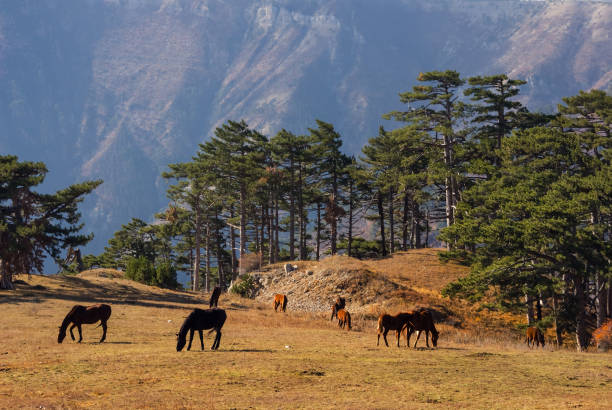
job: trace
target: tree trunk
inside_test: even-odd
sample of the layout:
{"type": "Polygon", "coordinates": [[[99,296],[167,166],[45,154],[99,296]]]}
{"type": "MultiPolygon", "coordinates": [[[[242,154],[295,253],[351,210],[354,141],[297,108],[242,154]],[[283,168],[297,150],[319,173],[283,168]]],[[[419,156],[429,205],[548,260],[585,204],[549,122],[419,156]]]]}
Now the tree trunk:
{"type": "Polygon", "coordinates": [[[542,305],[541,294],[540,294],[536,301],[536,319],[539,323],[542,319],[542,305]]]}
{"type": "MultiPolygon", "coordinates": [[[[218,284],[224,291],[225,287],[225,280],[223,266],[223,260],[221,256],[222,240],[223,239],[219,231],[219,223],[216,223],[215,225],[216,249],[216,254],[218,273],[218,284]]],[[[215,208],[215,220],[218,221],[219,219],[218,214],[218,210],[219,209],[215,208]]]]}
{"type": "Polygon", "coordinates": [[[206,261],[205,282],[205,286],[206,292],[210,292],[210,274],[211,270],[210,245],[210,223],[207,217],[205,247],[206,251],[206,261]]]}
{"type": "Polygon", "coordinates": [[[268,206],[266,210],[268,227],[268,237],[269,245],[268,252],[269,254],[268,259],[270,264],[274,263],[274,246],[273,223],[273,201],[271,194],[268,202],[268,206]]]}
{"type": "Polygon", "coordinates": [[[241,184],[240,191],[240,231],[239,264],[239,274],[242,275],[245,273],[244,258],[245,253],[246,255],[246,226],[247,222],[246,213],[246,186],[243,184],[241,184]]]}
{"type": "Polygon", "coordinates": [[[606,320],[607,310],[606,301],[607,303],[606,281],[598,270],[595,274],[595,284],[596,298],[595,302],[596,306],[596,327],[598,328],[602,326],[606,320]]]}
{"type": "Polygon", "coordinates": [[[527,317],[528,325],[530,326],[535,322],[534,315],[533,303],[533,299],[530,295],[526,294],[525,295],[525,301],[527,309],[527,317]]]}
{"type": "Polygon", "coordinates": [[[389,193],[389,221],[390,247],[389,247],[391,255],[395,252],[394,233],[395,235],[394,222],[394,207],[393,203],[394,197],[394,190],[390,188],[389,193]]]}
{"type": "Polygon", "coordinates": [[[612,279],[609,279],[607,287],[608,287],[607,292],[607,316],[608,318],[612,318],[612,279]]]}
{"type": "Polygon", "coordinates": [[[412,211],[414,223],[414,246],[418,249],[422,247],[421,238],[421,228],[419,223],[421,216],[419,207],[418,203],[415,202],[417,201],[413,201],[413,211],[412,211]]]}
{"type": "Polygon", "coordinates": [[[558,297],[556,293],[553,293],[552,301],[553,305],[554,323],[555,326],[556,340],[557,347],[559,348],[562,346],[563,342],[562,337],[562,333],[563,329],[559,326],[559,304],[558,297]]]}
{"type": "Polygon", "coordinates": [[[428,248],[429,244],[429,231],[430,233],[429,227],[430,229],[429,220],[429,209],[427,209],[426,214],[426,231],[425,244],[425,248],[428,248]]]}
{"type": "MultiPolygon", "coordinates": [[[[236,249],[236,241],[235,228],[232,226],[230,226],[230,230],[231,252],[231,270],[232,280],[236,280],[236,272],[237,260],[235,251],[236,249]]],[[[234,213],[234,209],[233,204],[230,208],[230,218],[234,218],[235,214],[234,213]]]]}
{"type": "Polygon", "coordinates": [[[259,262],[260,270],[264,263],[265,241],[265,228],[267,224],[266,223],[266,215],[267,213],[265,209],[265,205],[266,204],[262,203],[261,210],[261,249],[260,253],[259,262]]]}
{"type": "Polygon", "coordinates": [[[298,196],[299,234],[299,260],[305,260],[306,258],[305,236],[304,211],[303,193],[302,186],[303,183],[302,166],[301,162],[299,166],[298,181],[298,196]]]}
{"type": "Polygon", "coordinates": [[[574,279],[574,299],[576,310],[576,328],[575,332],[576,336],[577,350],[581,352],[588,350],[589,336],[587,330],[587,325],[585,311],[586,303],[585,286],[583,278],[577,275],[574,279]]]}
{"type": "Polygon", "coordinates": [[[319,201],[317,201],[317,216],[316,237],[316,260],[319,261],[320,259],[320,238],[321,222],[320,224],[321,218],[321,205],[319,201]]]}
{"type": "Polygon", "coordinates": [[[337,224],[338,218],[336,212],[337,212],[338,194],[338,190],[337,175],[335,171],[332,180],[332,190],[333,188],[332,196],[333,194],[331,206],[332,216],[330,219],[331,223],[331,255],[335,255],[337,252],[337,224]]]}
{"type": "Polygon", "coordinates": [[[8,269],[2,260],[0,260],[0,270],[1,274],[0,283],[0,289],[9,290],[14,290],[14,285],[12,281],[12,276],[8,269]]]}
{"type": "Polygon", "coordinates": [[[404,195],[403,213],[402,224],[403,231],[402,232],[402,251],[408,251],[408,228],[409,206],[410,202],[409,193],[408,189],[406,189],[404,195]]]}
{"type": "Polygon", "coordinates": [[[379,191],[378,194],[378,207],[379,217],[380,231],[382,251],[382,256],[386,256],[387,255],[386,246],[386,241],[384,227],[384,214],[383,199],[383,195],[381,191],[379,191]]]}
{"type": "Polygon", "coordinates": [[[275,253],[274,257],[275,261],[278,261],[280,257],[279,240],[279,200],[278,195],[275,199],[275,208],[274,210],[275,214],[274,228],[275,236],[275,240],[274,238],[275,243],[274,250],[275,248],[275,253]]]}
{"type": "Polygon", "coordinates": [[[352,177],[349,181],[349,206],[348,229],[348,235],[347,250],[347,254],[350,258],[352,255],[352,239],[353,217],[353,182],[352,177]]]}
{"type": "Polygon", "coordinates": [[[294,170],[293,159],[291,156],[290,161],[290,184],[289,193],[290,197],[289,216],[289,248],[290,260],[295,260],[295,209],[294,186],[294,170]]]}
{"type": "Polygon", "coordinates": [[[201,212],[199,207],[199,203],[197,200],[195,203],[195,249],[194,274],[192,280],[192,291],[199,291],[199,274],[200,266],[201,248],[201,212]]]}

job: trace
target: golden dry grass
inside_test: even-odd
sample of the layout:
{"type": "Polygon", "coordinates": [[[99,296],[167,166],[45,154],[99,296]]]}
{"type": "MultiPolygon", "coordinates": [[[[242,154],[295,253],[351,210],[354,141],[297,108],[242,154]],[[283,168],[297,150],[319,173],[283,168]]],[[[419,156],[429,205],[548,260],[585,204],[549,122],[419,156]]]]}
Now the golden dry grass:
{"type": "MultiPolygon", "coordinates": [[[[371,321],[364,317],[355,318],[355,332],[342,331],[329,321],[327,314],[298,312],[274,313],[270,305],[226,295],[221,296],[219,305],[229,312],[219,351],[199,351],[199,341],[195,340],[191,351],[177,353],[175,334],[190,310],[206,302],[208,295],[160,290],[125,280],[96,276],[84,277],[21,276],[17,291],[0,293],[3,318],[0,322],[0,408],[427,408],[608,408],[612,400],[612,354],[580,354],[566,350],[528,350],[519,339],[499,338],[483,324],[481,328],[459,329],[440,324],[439,349],[395,347],[393,334],[389,334],[390,347],[376,346],[376,332],[371,321]],[[106,343],[97,344],[102,330],[92,325],[83,325],[83,343],[77,344],[68,339],[57,345],[57,327],[72,305],[97,303],[101,301],[111,302],[113,310],[106,343]]],[[[213,339],[211,334],[204,341],[208,350],[213,339]]]]}

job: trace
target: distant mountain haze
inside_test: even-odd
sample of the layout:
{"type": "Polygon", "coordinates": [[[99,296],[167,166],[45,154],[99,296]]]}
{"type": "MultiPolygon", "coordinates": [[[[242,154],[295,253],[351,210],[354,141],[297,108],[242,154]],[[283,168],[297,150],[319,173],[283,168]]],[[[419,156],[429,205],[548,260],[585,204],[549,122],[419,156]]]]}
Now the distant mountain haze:
{"type": "Polygon", "coordinates": [[[21,160],[44,160],[50,171],[46,189],[56,189],[78,181],[101,178],[105,181],[82,206],[86,230],[95,232],[96,238],[85,252],[99,253],[112,233],[134,216],[150,221],[153,214],[165,206],[166,183],[161,176],[168,163],[188,161],[201,143],[213,134],[215,127],[230,119],[243,120],[270,137],[283,127],[298,134],[315,125],[316,118],[333,123],[344,137],[345,151],[357,154],[382,123],[390,129],[397,125],[381,120],[382,113],[402,108],[397,95],[415,85],[418,72],[453,69],[465,76],[503,73],[529,82],[522,89],[521,100],[532,109],[552,110],[562,97],[576,94],[581,89],[612,89],[612,6],[609,2],[454,0],[304,0],[65,0],[0,0],[0,152],[18,155],[21,160]]]}

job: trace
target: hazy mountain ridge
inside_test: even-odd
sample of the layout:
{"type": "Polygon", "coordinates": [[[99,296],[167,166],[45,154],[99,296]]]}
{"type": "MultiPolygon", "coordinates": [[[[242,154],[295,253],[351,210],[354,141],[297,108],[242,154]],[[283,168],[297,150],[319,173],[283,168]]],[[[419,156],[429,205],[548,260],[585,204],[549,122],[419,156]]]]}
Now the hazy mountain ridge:
{"type": "Polygon", "coordinates": [[[165,184],[160,175],[168,163],[188,160],[202,141],[227,119],[242,119],[269,135],[284,127],[299,133],[314,124],[315,117],[334,123],[344,136],[347,149],[356,154],[382,122],[379,115],[399,107],[397,93],[411,88],[419,71],[455,69],[466,75],[505,72],[528,81],[521,98],[533,108],[552,106],[563,96],[575,94],[580,88],[609,88],[612,81],[612,4],[599,2],[564,2],[469,0],[339,1],[235,0],[123,0],[56,2],[44,1],[0,2],[0,151],[18,154],[22,159],[43,160],[49,165],[51,185],[60,186],[86,178],[101,178],[106,181],[87,202],[84,210],[89,229],[98,233],[97,251],[112,232],[134,215],[147,219],[164,204],[165,184]]]}

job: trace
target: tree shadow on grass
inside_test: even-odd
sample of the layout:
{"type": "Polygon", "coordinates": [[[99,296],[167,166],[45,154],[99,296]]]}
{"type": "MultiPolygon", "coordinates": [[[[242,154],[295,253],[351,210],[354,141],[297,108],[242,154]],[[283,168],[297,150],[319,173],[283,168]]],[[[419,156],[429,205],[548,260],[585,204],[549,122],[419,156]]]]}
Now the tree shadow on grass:
{"type": "MultiPolygon", "coordinates": [[[[129,284],[110,281],[106,283],[97,284],[85,279],[74,276],[66,276],[54,275],[45,277],[50,283],[47,287],[40,285],[33,286],[22,280],[15,280],[15,290],[0,291],[0,303],[38,303],[48,300],[66,300],[88,304],[97,303],[107,303],[113,305],[130,305],[174,309],[188,309],[191,307],[176,304],[199,305],[208,304],[203,295],[198,295],[174,293],[159,293],[143,290],[129,284]],[[50,289],[51,285],[57,285],[57,288],[50,289]]],[[[240,305],[233,308],[244,308],[240,305]]]]}

